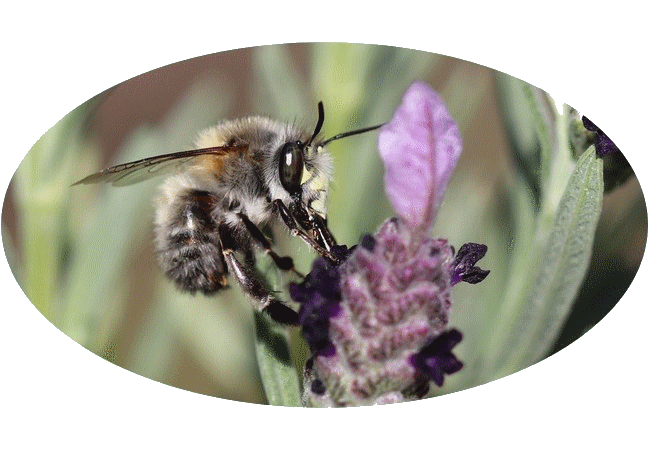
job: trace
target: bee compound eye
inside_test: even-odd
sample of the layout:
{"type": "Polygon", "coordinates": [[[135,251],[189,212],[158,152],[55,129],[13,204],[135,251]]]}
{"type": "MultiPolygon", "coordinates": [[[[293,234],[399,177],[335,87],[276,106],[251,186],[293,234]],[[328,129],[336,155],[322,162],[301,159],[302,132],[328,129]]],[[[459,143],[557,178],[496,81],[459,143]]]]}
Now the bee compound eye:
{"type": "Polygon", "coordinates": [[[294,194],[299,191],[304,165],[303,152],[299,142],[291,142],[284,145],[281,150],[279,165],[280,164],[279,170],[280,180],[282,185],[290,194],[294,194]]]}

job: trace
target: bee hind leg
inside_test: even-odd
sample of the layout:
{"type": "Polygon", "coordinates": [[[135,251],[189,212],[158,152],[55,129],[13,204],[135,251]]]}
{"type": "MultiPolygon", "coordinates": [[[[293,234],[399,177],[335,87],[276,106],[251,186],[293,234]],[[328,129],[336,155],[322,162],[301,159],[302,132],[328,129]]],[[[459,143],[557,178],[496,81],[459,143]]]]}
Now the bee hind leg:
{"type": "Polygon", "coordinates": [[[225,230],[220,233],[221,237],[221,245],[225,262],[228,268],[229,273],[236,279],[245,293],[252,301],[257,309],[266,313],[276,322],[286,325],[298,325],[298,315],[294,310],[287,306],[277,299],[261,274],[254,266],[243,264],[238,259],[236,254],[237,246],[236,241],[227,238],[230,234],[225,230]]]}

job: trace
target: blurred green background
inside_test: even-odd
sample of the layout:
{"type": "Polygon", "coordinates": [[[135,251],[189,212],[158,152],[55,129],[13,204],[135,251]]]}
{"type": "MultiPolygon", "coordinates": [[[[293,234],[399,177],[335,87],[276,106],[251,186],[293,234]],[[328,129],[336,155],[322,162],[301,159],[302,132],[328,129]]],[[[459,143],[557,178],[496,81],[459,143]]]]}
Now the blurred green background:
{"type": "MultiPolygon", "coordinates": [[[[447,237],[456,248],[466,242],[486,243],[490,249],[479,265],[492,273],[482,284],[456,286],[450,325],[463,331],[464,339],[455,351],[466,368],[447,379],[439,394],[474,386],[519,370],[569,344],[598,322],[623,295],[639,267],[647,237],[647,211],[636,177],[604,196],[602,214],[596,230],[593,257],[578,296],[554,322],[539,325],[551,329],[549,341],[523,348],[509,347],[520,331],[511,326],[520,313],[518,303],[504,303],[504,298],[525,274],[518,272],[518,261],[526,256],[526,235],[535,235],[534,218],[541,199],[563,189],[540,184],[539,138],[521,81],[474,64],[429,53],[379,46],[339,44],[295,44],[245,49],[211,55],[163,67],[113,87],[71,112],[36,142],[16,172],[5,198],[2,215],[3,245],[13,273],[30,301],[59,329],[96,354],[131,371],[180,388],[225,398],[260,403],[266,402],[255,359],[253,311],[236,286],[214,298],[181,294],[166,280],[157,267],[152,242],[153,201],[161,178],[120,189],[101,185],[69,187],[73,182],[101,168],[153,155],[189,149],[198,131],[222,120],[254,114],[315,126],[318,100],[324,101],[326,117],[322,136],[389,121],[407,86],[415,79],[424,80],[441,93],[460,128],[465,146],[433,231],[436,236],[447,237]]],[[[376,132],[334,142],[328,146],[336,164],[329,200],[329,224],[338,241],[351,246],[393,214],[383,192],[383,170],[376,148],[376,132]]],[[[293,255],[300,271],[308,272],[315,255],[278,227],[274,235],[280,253],[293,255]]],[[[303,362],[306,350],[295,329],[291,331],[296,366],[303,362]]],[[[287,280],[280,279],[277,288],[281,289],[287,280]]]]}

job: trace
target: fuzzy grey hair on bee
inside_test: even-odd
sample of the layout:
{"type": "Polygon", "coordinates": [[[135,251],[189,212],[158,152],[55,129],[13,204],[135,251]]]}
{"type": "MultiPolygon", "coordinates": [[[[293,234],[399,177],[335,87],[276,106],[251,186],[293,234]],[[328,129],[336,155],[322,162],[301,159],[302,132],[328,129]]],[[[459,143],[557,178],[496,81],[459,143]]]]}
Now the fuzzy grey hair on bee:
{"type": "Polygon", "coordinates": [[[299,237],[322,256],[335,263],[339,263],[336,241],[327,227],[326,201],[332,170],[332,160],[324,146],[333,140],[376,129],[381,125],[340,134],[324,141],[317,138],[324,120],[324,108],[320,101],[318,122],[313,132],[307,132],[301,127],[257,116],[223,122],[200,132],[196,144],[198,149],[152,157],[108,168],[79,181],[74,185],[105,182],[118,186],[128,185],[159,175],[168,175],[156,200],[154,239],[160,265],[165,273],[180,289],[194,293],[214,294],[228,286],[228,275],[233,276],[257,309],[265,312],[278,322],[292,325],[297,323],[297,312],[277,299],[265,278],[255,267],[255,248],[260,249],[271,258],[280,269],[302,276],[294,267],[292,259],[276,253],[260,228],[276,221],[284,223],[292,235],[299,237]]]}

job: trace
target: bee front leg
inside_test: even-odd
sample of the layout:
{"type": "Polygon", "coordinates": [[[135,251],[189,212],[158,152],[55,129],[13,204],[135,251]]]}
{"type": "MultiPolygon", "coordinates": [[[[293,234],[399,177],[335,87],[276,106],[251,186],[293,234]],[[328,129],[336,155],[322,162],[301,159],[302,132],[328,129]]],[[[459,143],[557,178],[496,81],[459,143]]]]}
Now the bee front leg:
{"type": "Polygon", "coordinates": [[[299,226],[290,210],[287,207],[281,200],[278,199],[273,201],[274,204],[282,220],[289,229],[293,236],[297,236],[302,239],[323,257],[337,264],[340,262],[334,255],[320,244],[299,226]]]}
{"type": "Polygon", "coordinates": [[[229,271],[236,279],[244,292],[251,300],[256,308],[266,313],[275,321],[287,325],[298,325],[298,315],[295,311],[276,299],[271,289],[260,272],[253,266],[242,264],[238,259],[236,254],[237,248],[236,241],[227,238],[229,235],[228,229],[220,230],[223,255],[229,271]]]}

